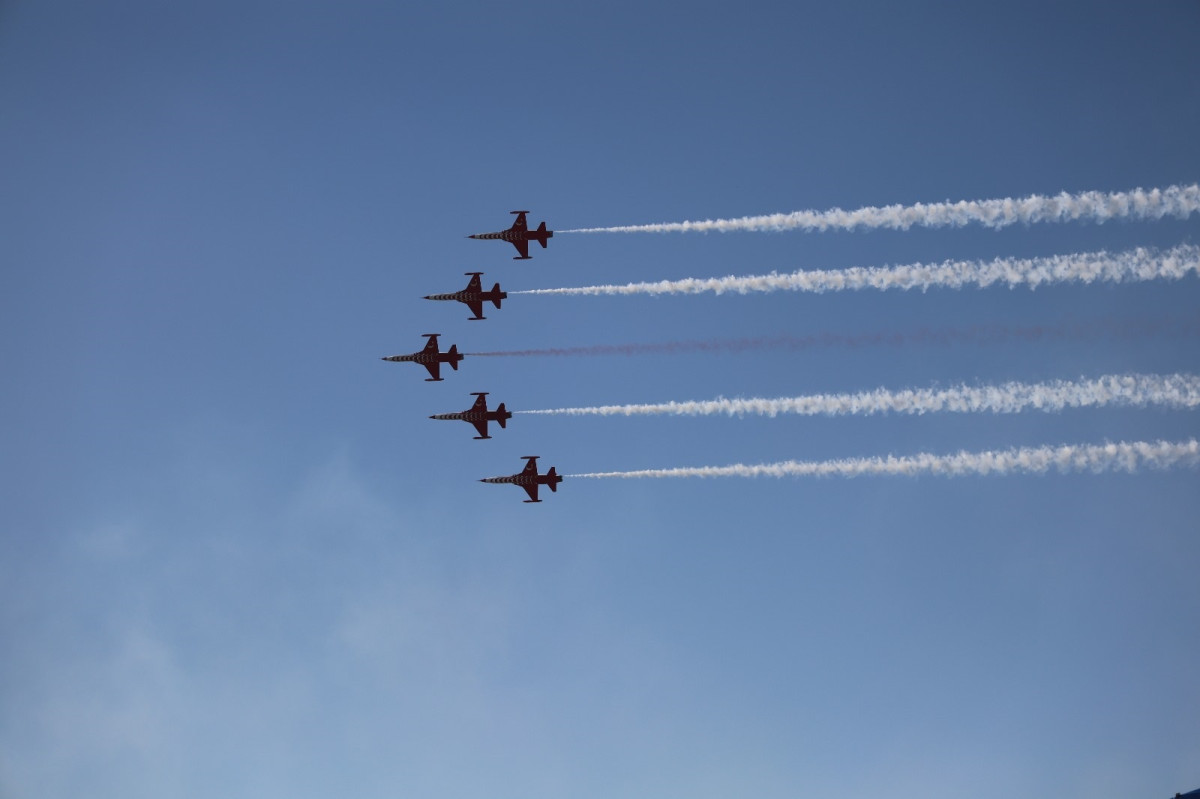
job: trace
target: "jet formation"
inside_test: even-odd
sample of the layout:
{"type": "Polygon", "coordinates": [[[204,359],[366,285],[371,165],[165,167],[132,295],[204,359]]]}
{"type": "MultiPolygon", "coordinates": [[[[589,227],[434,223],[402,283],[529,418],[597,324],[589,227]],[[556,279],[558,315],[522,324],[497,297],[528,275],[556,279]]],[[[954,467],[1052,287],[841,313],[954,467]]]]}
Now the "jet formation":
{"type": "Polygon", "coordinates": [[[517,215],[517,219],[509,229],[502,231],[469,235],[468,238],[477,239],[498,239],[511,242],[520,254],[512,260],[526,260],[531,258],[528,252],[529,246],[529,241],[533,240],[541,244],[542,248],[546,248],[548,239],[553,236],[553,231],[547,230],[544,220],[535,231],[529,231],[526,220],[526,216],[530,211],[513,211],[509,213],[517,215]]]}
{"type": "Polygon", "coordinates": [[[439,420],[459,420],[471,423],[480,434],[473,439],[480,440],[492,438],[488,433],[488,421],[497,421],[502,429],[506,427],[506,421],[512,417],[512,413],[506,410],[505,405],[502,401],[494,410],[488,410],[486,400],[487,392],[470,392],[477,397],[472,407],[462,412],[438,414],[432,415],[428,418],[439,420]]]}
{"type": "Polygon", "coordinates": [[[397,362],[416,362],[424,366],[429,372],[432,377],[426,378],[426,382],[436,382],[444,380],[440,376],[440,365],[448,362],[453,370],[457,371],[459,362],[465,357],[457,351],[457,345],[452,345],[447,352],[439,352],[438,339],[439,334],[434,334],[421,334],[428,338],[426,346],[420,351],[406,355],[385,356],[381,360],[397,362]]]}
{"type": "Polygon", "coordinates": [[[469,320],[483,320],[487,318],[482,315],[483,303],[487,301],[492,302],[497,309],[501,309],[501,301],[507,298],[507,293],[502,291],[498,281],[491,290],[486,292],[482,290],[480,277],[482,272],[463,273],[472,277],[463,291],[431,295],[427,295],[423,298],[429,300],[456,301],[466,304],[474,315],[469,320]]]}
{"type": "MultiPolygon", "coordinates": [[[[466,272],[470,279],[464,290],[451,293],[425,295],[424,299],[460,302],[468,306],[472,314],[468,321],[484,320],[483,303],[491,301],[498,310],[508,295],[496,282],[490,291],[483,291],[480,272],[466,272]]],[[[501,403],[490,411],[487,406],[487,392],[470,392],[477,398],[472,406],[464,411],[431,415],[431,419],[464,421],[473,425],[477,432],[475,440],[490,439],[488,424],[494,421],[504,428],[513,414],[501,403]]],[[[441,382],[440,366],[447,362],[455,372],[464,357],[453,344],[446,352],[439,351],[438,334],[423,334],[428,340],[424,348],[414,353],[382,357],[386,361],[419,363],[431,374],[425,382],[441,382]]],[[[543,221],[534,232],[529,230],[526,219],[527,211],[512,211],[518,217],[509,229],[491,233],[472,234],[469,239],[497,239],[510,242],[520,254],[514,260],[529,260],[529,241],[536,241],[546,248],[548,239],[554,235],[543,221]]],[[[524,489],[529,497],[526,503],[538,503],[539,486],[548,485],[553,493],[562,479],[553,466],[544,474],[537,474],[537,456],[523,456],[527,461],[524,469],[514,475],[484,478],[480,482],[515,484],[524,489]]]]}
{"type": "Polygon", "coordinates": [[[556,492],[558,483],[562,481],[563,477],[557,474],[553,465],[545,474],[539,475],[537,471],[537,460],[539,456],[522,456],[527,462],[525,467],[521,472],[508,476],[503,476],[480,479],[480,482],[499,484],[515,484],[524,489],[530,498],[524,503],[535,503],[542,502],[538,498],[538,490],[540,485],[548,485],[552,492],[556,492]]]}

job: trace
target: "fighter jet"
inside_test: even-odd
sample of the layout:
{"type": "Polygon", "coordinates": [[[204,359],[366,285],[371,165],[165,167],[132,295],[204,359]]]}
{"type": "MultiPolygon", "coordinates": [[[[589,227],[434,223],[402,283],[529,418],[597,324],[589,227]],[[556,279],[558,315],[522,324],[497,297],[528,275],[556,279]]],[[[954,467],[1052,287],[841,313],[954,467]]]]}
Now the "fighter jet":
{"type": "Polygon", "coordinates": [[[485,398],[488,392],[470,392],[478,398],[472,407],[462,412],[432,415],[428,418],[440,420],[461,420],[473,424],[479,433],[475,440],[491,439],[488,433],[488,421],[497,421],[502,428],[506,428],[506,421],[512,417],[512,413],[506,410],[504,403],[500,403],[494,410],[488,411],[485,398]]]}
{"type": "Polygon", "coordinates": [[[512,243],[521,254],[513,260],[523,260],[532,258],[528,253],[528,244],[530,240],[537,240],[543,248],[547,248],[547,239],[553,236],[553,231],[547,230],[544,220],[535,231],[530,232],[527,225],[526,218],[527,211],[510,211],[518,217],[512,227],[504,231],[487,233],[473,234],[467,237],[475,239],[500,239],[512,243]]]}
{"type": "Polygon", "coordinates": [[[472,277],[467,286],[463,291],[443,294],[427,295],[423,298],[430,300],[454,300],[466,304],[474,315],[468,320],[482,320],[487,318],[482,315],[482,306],[485,301],[491,301],[497,309],[501,308],[501,301],[509,295],[501,290],[498,282],[489,292],[482,291],[480,276],[484,273],[478,272],[463,273],[472,277]]]}
{"type": "Polygon", "coordinates": [[[538,498],[538,485],[548,485],[553,493],[557,491],[556,486],[564,479],[555,472],[555,467],[551,467],[544,475],[537,474],[537,456],[521,456],[527,460],[525,468],[519,473],[509,476],[486,478],[480,479],[481,482],[502,484],[508,482],[522,487],[531,498],[523,502],[530,503],[541,502],[538,498]]]}
{"type": "Polygon", "coordinates": [[[422,364],[431,373],[431,378],[426,378],[426,382],[440,381],[440,363],[449,363],[453,370],[457,370],[459,361],[463,360],[464,356],[458,352],[456,345],[452,345],[450,349],[444,353],[439,351],[437,338],[441,334],[422,334],[429,339],[424,349],[410,355],[398,355],[383,357],[382,360],[397,362],[414,362],[422,364]]]}

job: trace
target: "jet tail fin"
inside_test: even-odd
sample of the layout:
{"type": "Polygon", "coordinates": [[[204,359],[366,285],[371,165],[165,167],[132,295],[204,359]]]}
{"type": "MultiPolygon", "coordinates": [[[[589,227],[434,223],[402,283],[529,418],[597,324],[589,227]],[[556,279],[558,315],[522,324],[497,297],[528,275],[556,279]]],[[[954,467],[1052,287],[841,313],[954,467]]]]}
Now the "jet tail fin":
{"type": "Polygon", "coordinates": [[[551,235],[547,230],[546,223],[544,220],[536,230],[537,235],[537,239],[543,248],[548,248],[547,239],[551,235]]]}
{"type": "Polygon", "coordinates": [[[452,368],[456,371],[458,370],[458,363],[461,358],[458,352],[456,344],[452,344],[448,353],[451,357],[449,361],[452,368]]]}
{"type": "Polygon", "coordinates": [[[497,309],[501,309],[502,293],[498,281],[494,286],[492,290],[493,297],[492,302],[497,309]]]}
{"type": "Polygon", "coordinates": [[[508,417],[506,410],[505,405],[502,401],[496,408],[497,414],[497,420],[502,428],[506,428],[506,421],[508,417]]]}
{"type": "Polygon", "coordinates": [[[555,467],[551,466],[545,475],[549,478],[548,484],[552,492],[556,492],[557,488],[557,485],[561,480],[557,474],[555,467]]]}

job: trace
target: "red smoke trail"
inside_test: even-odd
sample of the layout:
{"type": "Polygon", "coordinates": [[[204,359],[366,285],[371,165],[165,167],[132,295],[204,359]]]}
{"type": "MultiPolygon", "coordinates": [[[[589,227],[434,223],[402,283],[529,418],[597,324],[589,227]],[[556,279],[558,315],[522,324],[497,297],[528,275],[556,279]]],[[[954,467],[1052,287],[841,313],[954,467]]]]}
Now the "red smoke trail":
{"type": "Polygon", "coordinates": [[[1097,338],[1109,338],[1125,340],[1155,336],[1174,339],[1200,336],[1200,315],[1183,318],[1133,319],[1112,317],[1079,321],[1071,320],[1049,325],[1017,326],[998,324],[984,324],[965,327],[921,328],[905,332],[877,332],[858,334],[823,333],[800,336],[786,334],[743,338],[549,348],[464,353],[476,357],[583,356],[608,355],[674,354],[703,352],[732,353],[767,350],[802,350],[833,347],[852,348],[873,346],[952,345],[973,343],[978,345],[1097,338]]]}

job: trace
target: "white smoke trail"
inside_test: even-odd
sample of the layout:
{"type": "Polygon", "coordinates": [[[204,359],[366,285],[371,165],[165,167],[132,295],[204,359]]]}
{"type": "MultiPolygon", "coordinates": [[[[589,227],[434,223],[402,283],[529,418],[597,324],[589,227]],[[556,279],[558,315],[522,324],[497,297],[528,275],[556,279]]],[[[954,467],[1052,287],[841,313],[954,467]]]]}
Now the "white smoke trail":
{"type": "Polygon", "coordinates": [[[1052,283],[1135,282],[1162,279],[1179,279],[1200,270],[1200,245],[1180,245],[1162,252],[1149,247],[1113,254],[1105,251],[1023,259],[999,258],[989,261],[946,261],[939,264],[915,264],[879,267],[854,267],[838,270],[816,270],[754,276],[685,279],[610,285],[516,291],[509,294],[598,295],[736,293],[795,291],[815,293],[868,289],[910,289],[988,287],[994,284],[1036,287],[1052,283]]]}
{"type": "Polygon", "coordinates": [[[851,211],[836,208],[825,211],[811,210],[729,219],[563,230],[558,233],[698,232],[889,229],[907,230],[912,227],[961,227],[974,222],[995,230],[1020,223],[1087,221],[1099,223],[1114,219],[1155,220],[1168,216],[1183,218],[1200,210],[1200,184],[1191,184],[1155,189],[1108,193],[1092,191],[1075,194],[1062,193],[1052,197],[1033,195],[1029,197],[861,208],[851,211]]]}
{"type": "Polygon", "coordinates": [[[890,391],[883,389],[851,394],[822,394],[773,399],[757,398],[619,405],[515,411],[530,414],[625,416],[644,415],[702,416],[723,414],[728,416],[759,415],[774,417],[779,414],[820,415],[868,415],[890,413],[919,414],[942,412],[975,412],[1014,413],[1029,409],[1051,412],[1070,408],[1095,407],[1111,405],[1141,407],[1152,405],[1176,408],[1195,408],[1200,405],[1200,376],[1174,374],[1166,376],[1146,375],[1110,375],[1091,380],[1034,383],[1009,382],[992,386],[971,387],[961,385],[949,388],[890,391]]]}
{"type": "Polygon", "coordinates": [[[619,472],[605,472],[565,475],[574,478],[621,478],[807,476],[829,476],[852,477],[870,475],[892,475],[915,476],[924,474],[951,476],[1027,473],[1040,474],[1053,470],[1062,473],[1112,471],[1134,473],[1145,467],[1159,469],[1200,464],[1200,441],[1191,439],[1183,442],[1124,442],[1099,445],[1063,445],[944,455],[926,453],[901,457],[894,456],[807,462],[789,461],[771,464],[659,469],[619,472]]]}

